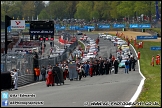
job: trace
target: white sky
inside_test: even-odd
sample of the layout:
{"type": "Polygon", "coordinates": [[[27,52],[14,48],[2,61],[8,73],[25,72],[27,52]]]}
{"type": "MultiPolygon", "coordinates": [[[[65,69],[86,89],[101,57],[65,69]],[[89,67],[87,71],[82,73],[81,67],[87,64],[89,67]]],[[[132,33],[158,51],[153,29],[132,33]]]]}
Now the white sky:
{"type": "Polygon", "coordinates": [[[49,1],[43,1],[47,4],[49,1]]]}

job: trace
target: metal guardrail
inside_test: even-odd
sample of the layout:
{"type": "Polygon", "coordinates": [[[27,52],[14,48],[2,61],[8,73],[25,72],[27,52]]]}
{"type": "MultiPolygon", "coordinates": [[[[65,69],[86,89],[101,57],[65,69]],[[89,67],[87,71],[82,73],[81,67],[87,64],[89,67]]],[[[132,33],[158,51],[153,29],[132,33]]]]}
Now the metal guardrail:
{"type": "Polygon", "coordinates": [[[18,87],[19,87],[29,84],[34,83],[34,74],[24,74],[26,75],[18,76],[18,87]]]}
{"type": "MultiPolygon", "coordinates": [[[[6,55],[1,56],[1,73],[4,72],[6,67],[7,71],[12,71],[10,70],[17,68],[15,69],[19,69],[18,74],[18,87],[33,83],[34,81],[35,83],[34,78],[34,73],[33,66],[34,64],[33,59],[33,55],[31,54],[25,54],[25,55],[13,53],[14,54],[9,54],[9,53],[6,55]],[[6,63],[5,60],[5,56],[6,56],[6,63]],[[14,56],[14,58],[10,57],[13,56],[14,56]]],[[[49,64],[51,65],[55,65],[57,63],[67,60],[69,57],[71,52],[77,47],[78,43],[78,41],[77,41],[72,44],[66,49],[65,50],[62,54],[62,55],[54,57],[43,59],[38,59],[39,67],[40,67],[40,69],[43,64],[46,68],[49,64]]],[[[40,81],[41,79],[41,74],[40,76],[40,81]]]]}

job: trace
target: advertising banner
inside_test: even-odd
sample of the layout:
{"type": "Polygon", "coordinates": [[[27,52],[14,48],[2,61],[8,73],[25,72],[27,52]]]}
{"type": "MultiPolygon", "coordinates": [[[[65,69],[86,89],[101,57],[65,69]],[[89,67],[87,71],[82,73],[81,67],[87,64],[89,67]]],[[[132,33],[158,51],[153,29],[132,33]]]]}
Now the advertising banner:
{"type": "Polygon", "coordinates": [[[130,23],[129,28],[139,28],[138,25],[139,24],[131,24],[130,23]]]}
{"type": "Polygon", "coordinates": [[[25,29],[25,20],[11,20],[11,29],[25,29]]]}
{"type": "Polygon", "coordinates": [[[87,26],[87,30],[88,29],[94,30],[96,28],[93,26],[87,26]]]}
{"type": "Polygon", "coordinates": [[[87,28],[79,28],[79,30],[87,30],[87,28]]]}
{"type": "Polygon", "coordinates": [[[55,29],[58,30],[65,30],[67,28],[65,26],[59,27],[60,26],[56,26],[55,29]]]}
{"type": "Polygon", "coordinates": [[[151,24],[131,24],[130,23],[129,28],[137,28],[142,29],[151,28],[151,24]]]}
{"type": "Polygon", "coordinates": [[[99,25],[98,28],[101,29],[109,29],[110,27],[110,25],[99,25]]]}
{"type": "Polygon", "coordinates": [[[151,24],[139,24],[138,27],[144,29],[151,28],[151,24]]]}
{"type": "Polygon", "coordinates": [[[79,26],[75,26],[75,30],[79,30],[80,27],[79,26]]]}
{"type": "Polygon", "coordinates": [[[25,26],[26,28],[30,28],[30,24],[28,23],[26,23],[25,26]]]}
{"type": "Polygon", "coordinates": [[[70,30],[76,30],[76,26],[70,26],[70,30]]]}
{"type": "Polygon", "coordinates": [[[143,40],[148,39],[146,40],[151,39],[157,39],[157,36],[136,36],[136,39],[139,40],[143,40]]]}
{"type": "Polygon", "coordinates": [[[29,32],[30,35],[54,35],[54,29],[46,29],[48,30],[42,29],[44,30],[40,29],[30,29],[29,32]]]}
{"type": "Polygon", "coordinates": [[[8,32],[11,32],[11,26],[8,26],[7,29],[8,32]]]}
{"type": "Polygon", "coordinates": [[[149,48],[151,49],[149,50],[161,50],[161,46],[153,46],[149,48]]]}
{"type": "Polygon", "coordinates": [[[123,24],[115,24],[114,23],[113,28],[125,28],[125,25],[123,24]]]}
{"type": "Polygon", "coordinates": [[[60,27],[60,25],[58,24],[54,24],[54,27],[60,27]]]}

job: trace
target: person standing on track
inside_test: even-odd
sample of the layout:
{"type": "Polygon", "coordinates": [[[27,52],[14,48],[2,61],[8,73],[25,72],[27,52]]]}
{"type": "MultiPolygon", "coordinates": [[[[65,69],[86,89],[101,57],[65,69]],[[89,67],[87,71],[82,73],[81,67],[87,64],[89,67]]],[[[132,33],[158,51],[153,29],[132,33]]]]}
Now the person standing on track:
{"type": "Polygon", "coordinates": [[[34,69],[36,77],[36,81],[39,81],[40,71],[39,66],[38,66],[34,69]]]}
{"type": "Polygon", "coordinates": [[[92,78],[93,74],[93,64],[90,62],[89,74],[92,78]]]}
{"type": "Polygon", "coordinates": [[[134,57],[133,55],[132,60],[132,68],[134,72],[135,70],[135,66],[137,61],[134,57]]]}
{"type": "Polygon", "coordinates": [[[48,76],[47,75],[46,83],[47,87],[51,86],[49,85],[54,86],[54,72],[52,70],[52,66],[50,66],[47,72],[48,76]]]}
{"type": "Polygon", "coordinates": [[[119,73],[118,72],[118,67],[119,63],[117,59],[115,59],[114,64],[115,74],[119,73]]]}
{"type": "Polygon", "coordinates": [[[14,69],[14,73],[13,71],[11,75],[14,79],[13,81],[14,89],[15,90],[19,90],[17,89],[18,83],[18,73],[16,69],[14,69]]]}
{"type": "Polygon", "coordinates": [[[96,75],[99,75],[99,62],[100,61],[96,60],[96,75]]]}
{"type": "Polygon", "coordinates": [[[45,81],[46,71],[44,66],[42,66],[41,73],[42,77],[42,81],[45,81]]]}
{"type": "Polygon", "coordinates": [[[115,59],[115,56],[113,54],[112,56],[112,60],[114,63],[115,59]]]}
{"type": "Polygon", "coordinates": [[[88,63],[88,61],[87,61],[84,66],[85,70],[85,75],[88,76],[88,72],[90,67],[88,63]]]}
{"type": "Polygon", "coordinates": [[[129,71],[131,71],[132,61],[132,57],[130,57],[129,60],[129,71]]]}
{"type": "Polygon", "coordinates": [[[82,65],[78,64],[77,66],[77,70],[79,77],[79,82],[81,80],[82,76],[82,65]]]}
{"type": "Polygon", "coordinates": [[[104,66],[102,58],[100,61],[100,65],[99,70],[100,74],[103,75],[103,68],[104,66]]]}
{"type": "Polygon", "coordinates": [[[108,63],[107,68],[107,73],[105,74],[109,74],[111,71],[111,64],[110,60],[107,60],[107,65],[108,63]]]}
{"type": "Polygon", "coordinates": [[[127,61],[125,63],[125,73],[127,73],[128,75],[129,63],[128,58],[127,61]]]}
{"type": "Polygon", "coordinates": [[[108,70],[109,72],[108,67],[108,62],[109,61],[105,60],[105,74],[108,74],[108,70]]]}

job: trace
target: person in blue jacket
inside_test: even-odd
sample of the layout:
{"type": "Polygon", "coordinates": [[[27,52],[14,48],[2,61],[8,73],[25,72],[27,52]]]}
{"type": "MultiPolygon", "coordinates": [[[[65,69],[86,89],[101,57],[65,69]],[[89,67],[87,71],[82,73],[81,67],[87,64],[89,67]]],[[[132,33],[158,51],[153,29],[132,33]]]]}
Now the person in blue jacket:
{"type": "Polygon", "coordinates": [[[90,67],[87,61],[84,66],[85,73],[85,77],[88,76],[89,69],[90,67]]]}
{"type": "Polygon", "coordinates": [[[128,75],[129,65],[129,60],[127,58],[127,61],[125,63],[125,73],[127,73],[128,75]]]}

